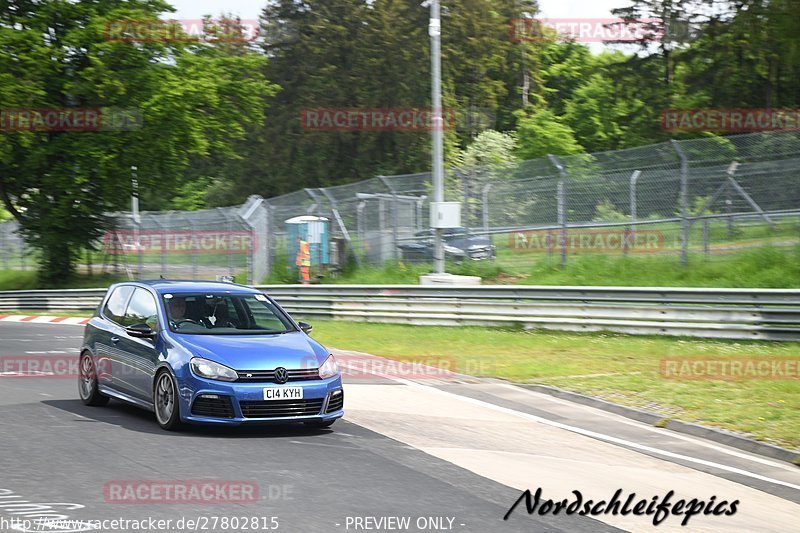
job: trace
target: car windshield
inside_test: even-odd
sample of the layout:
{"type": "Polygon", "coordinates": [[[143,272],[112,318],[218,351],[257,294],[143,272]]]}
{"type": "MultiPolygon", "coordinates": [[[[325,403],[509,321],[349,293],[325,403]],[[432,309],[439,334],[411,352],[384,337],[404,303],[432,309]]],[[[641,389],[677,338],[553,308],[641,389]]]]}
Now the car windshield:
{"type": "Polygon", "coordinates": [[[287,317],[263,294],[220,294],[216,293],[188,294],[165,294],[163,298],[169,326],[172,332],[184,334],[223,335],[249,335],[286,333],[297,330],[287,317]]]}

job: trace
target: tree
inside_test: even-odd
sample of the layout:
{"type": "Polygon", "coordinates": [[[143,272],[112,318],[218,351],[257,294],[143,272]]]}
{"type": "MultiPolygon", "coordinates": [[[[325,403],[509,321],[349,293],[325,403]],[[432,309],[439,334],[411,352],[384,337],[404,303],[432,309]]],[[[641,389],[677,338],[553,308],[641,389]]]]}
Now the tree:
{"type": "Polygon", "coordinates": [[[158,0],[107,0],[77,3],[63,0],[34,1],[14,0],[0,7],[0,76],[0,108],[103,109],[103,129],[88,131],[3,131],[0,152],[0,195],[5,206],[19,222],[27,241],[42,253],[41,276],[47,282],[70,275],[81,250],[92,245],[110,225],[103,213],[126,206],[131,191],[130,168],[137,165],[140,189],[146,194],[169,196],[193,157],[233,157],[230,140],[243,137],[246,124],[263,119],[261,100],[272,89],[259,72],[263,58],[252,54],[236,57],[221,53],[212,43],[164,41],[125,33],[126,39],[110,39],[109,28],[118,21],[152,21],[172,8],[158,0]],[[109,116],[129,120],[120,128],[108,122],[109,116]]]}
{"type": "Polygon", "coordinates": [[[541,108],[518,112],[519,124],[517,132],[518,138],[518,156],[522,159],[533,159],[543,157],[549,154],[560,155],[578,154],[584,152],[582,146],[576,141],[574,132],[569,126],[565,124],[550,110],[541,108]]]}
{"type": "Polygon", "coordinates": [[[487,167],[502,166],[517,160],[516,151],[517,143],[514,134],[500,132],[493,130],[486,130],[478,135],[474,141],[461,154],[459,160],[459,164],[467,168],[474,167],[487,167]]]}
{"type": "Polygon", "coordinates": [[[627,59],[625,55],[605,52],[596,58],[597,67],[594,73],[588,76],[565,103],[564,121],[574,130],[578,142],[589,152],[613,150],[626,147],[629,141],[629,129],[637,126],[637,118],[643,115],[653,120],[657,119],[656,113],[625,83],[609,75],[607,65],[623,64],[627,59]]]}
{"type": "Polygon", "coordinates": [[[710,107],[795,107],[800,101],[800,31],[796,22],[800,3],[796,0],[743,0],[728,5],[716,13],[700,30],[692,46],[681,52],[679,58],[687,66],[681,72],[686,94],[697,95],[710,107]]]}
{"type": "MultiPolygon", "coordinates": [[[[430,171],[430,137],[428,131],[317,131],[302,127],[300,118],[302,109],[330,108],[361,109],[424,109],[430,106],[429,8],[418,0],[269,0],[262,14],[263,51],[270,59],[265,69],[265,76],[282,87],[269,101],[270,119],[263,127],[254,130],[242,147],[245,156],[232,172],[230,192],[241,199],[254,192],[266,196],[291,192],[301,187],[320,187],[370,178],[379,175],[430,171]]],[[[514,129],[516,119],[512,112],[521,106],[522,81],[528,71],[535,70],[535,59],[524,56],[541,43],[514,42],[509,34],[511,20],[536,11],[535,3],[528,0],[447,0],[442,5],[443,106],[457,117],[455,126],[445,131],[445,158],[454,163],[460,150],[485,128],[514,129]]],[[[534,80],[531,92],[541,90],[534,80]]]]}

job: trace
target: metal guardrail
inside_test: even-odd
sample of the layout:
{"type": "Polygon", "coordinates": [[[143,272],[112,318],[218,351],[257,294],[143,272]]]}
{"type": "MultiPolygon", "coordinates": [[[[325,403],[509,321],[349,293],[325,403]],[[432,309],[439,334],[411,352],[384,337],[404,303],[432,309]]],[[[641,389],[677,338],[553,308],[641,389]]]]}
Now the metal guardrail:
{"type": "MultiPolygon", "coordinates": [[[[293,315],[358,321],[434,325],[516,326],[571,331],[611,331],[632,334],[655,334],[715,338],[800,341],[800,289],[717,289],[695,288],[529,286],[473,286],[369,285],[270,285],[256,287],[272,296],[293,315]]],[[[0,292],[0,310],[94,310],[106,289],[80,290],[10,291],[0,292]]]]}

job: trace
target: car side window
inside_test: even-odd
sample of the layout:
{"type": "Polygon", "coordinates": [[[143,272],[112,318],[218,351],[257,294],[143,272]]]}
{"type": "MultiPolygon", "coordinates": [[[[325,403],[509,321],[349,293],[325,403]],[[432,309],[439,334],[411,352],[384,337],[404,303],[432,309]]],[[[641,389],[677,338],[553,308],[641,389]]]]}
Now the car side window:
{"type": "Polygon", "coordinates": [[[125,312],[126,304],[134,289],[132,286],[120,286],[115,289],[108,299],[102,313],[109,319],[119,324],[122,324],[125,312]]]}
{"type": "Polygon", "coordinates": [[[155,299],[146,289],[136,288],[134,293],[128,305],[122,324],[127,327],[139,324],[147,324],[151,329],[155,330],[157,325],[157,308],[155,299]]]}

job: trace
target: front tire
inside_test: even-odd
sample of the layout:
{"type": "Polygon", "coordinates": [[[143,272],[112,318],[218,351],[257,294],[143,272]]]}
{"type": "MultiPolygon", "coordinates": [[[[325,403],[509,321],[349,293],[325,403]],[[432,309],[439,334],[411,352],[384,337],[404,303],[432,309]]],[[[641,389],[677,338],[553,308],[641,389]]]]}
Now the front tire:
{"type": "Polygon", "coordinates": [[[154,408],[156,419],[161,428],[169,431],[173,431],[179,428],[181,424],[177,387],[175,381],[170,372],[165,370],[157,374],[154,384],[154,408]]]}
{"type": "Polygon", "coordinates": [[[88,352],[83,352],[79,359],[79,379],[78,384],[80,400],[86,405],[91,406],[105,406],[108,402],[110,398],[99,392],[96,368],[92,355],[88,352]]]}

